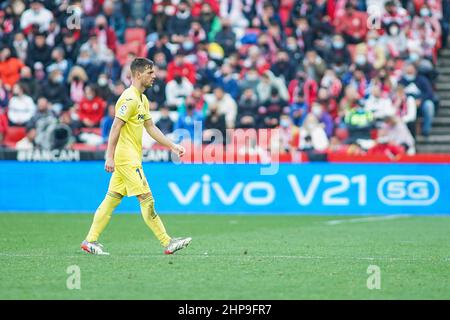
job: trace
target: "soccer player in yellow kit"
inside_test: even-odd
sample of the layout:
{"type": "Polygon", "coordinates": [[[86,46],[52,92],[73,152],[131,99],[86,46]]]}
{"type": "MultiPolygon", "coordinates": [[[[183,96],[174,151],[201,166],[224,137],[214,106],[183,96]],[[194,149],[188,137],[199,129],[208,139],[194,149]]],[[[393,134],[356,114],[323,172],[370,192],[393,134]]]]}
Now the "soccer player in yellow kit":
{"type": "Polygon", "coordinates": [[[165,249],[164,254],[171,254],[185,247],[191,242],[192,238],[171,238],[167,233],[163,224],[154,207],[154,200],[142,168],[142,136],[144,127],[151,137],[164,146],[168,147],[180,157],[184,155],[185,149],[180,145],[175,144],[166,137],[155,125],[149,111],[149,102],[143,92],[153,84],[155,77],[152,60],[137,57],[131,64],[131,71],[132,85],[122,93],[115,106],[115,116],[110,133],[106,155],[105,170],[112,173],[107,194],[95,213],[92,225],[86,238],[81,245],[82,250],[92,254],[108,255],[103,246],[97,240],[108,223],[114,210],[120,203],[123,196],[137,196],[140,203],[141,212],[145,222],[155,235],[165,249]]]}

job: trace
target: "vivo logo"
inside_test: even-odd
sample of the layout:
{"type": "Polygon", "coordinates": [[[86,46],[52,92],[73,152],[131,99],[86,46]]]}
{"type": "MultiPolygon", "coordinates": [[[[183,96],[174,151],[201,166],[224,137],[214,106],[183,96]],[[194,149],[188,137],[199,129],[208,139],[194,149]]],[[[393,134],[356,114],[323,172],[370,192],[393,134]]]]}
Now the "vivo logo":
{"type": "Polygon", "coordinates": [[[202,205],[211,205],[211,194],[214,193],[222,204],[229,206],[233,205],[241,194],[245,202],[250,205],[267,205],[272,203],[275,198],[275,189],[273,185],[267,182],[261,181],[257,181],[246,183],[238,182],[233,186],[231,190],[227,191],[217,182],[211,182],[211,177],[207,175],[202,176],[202,182],[194,182],[185,193],[182,192],[177,184],[169,181],[168,186],[179,203],[183,205],[187,205],[191,203],[196,195],[200,192],[202,205]]]}
{"type": "Polygon", "coordinates": [[[439,184],[433,177],[422,175],[413,176],[407,175],[392,175],[384,177],[379,183],[377,190],[378,196],[381,202],[388,205],[401,206],[425,206],[433,204],[438,199],[440,192],[439,184]]]}

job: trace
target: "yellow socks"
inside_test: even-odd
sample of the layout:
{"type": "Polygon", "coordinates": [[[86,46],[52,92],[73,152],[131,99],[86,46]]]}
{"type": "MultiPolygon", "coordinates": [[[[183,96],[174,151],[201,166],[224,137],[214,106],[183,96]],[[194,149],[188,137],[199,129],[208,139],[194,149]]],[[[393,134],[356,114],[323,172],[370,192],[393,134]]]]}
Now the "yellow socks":
{"type": "Polygon", "coordinates": [[[108,192],[104,199],[96,211],[92,225],[86,239],[88,242],[92,242],[97,241],[100,235],[105,228],[109,221],[115,208],[121,203],[122,197],[119,195],[108,192]]]}
{"type": "Polygon", "coordinates": [[[168,235],[162,222],[160,218],[157,214],[154,208],[154,200],[152,196],[151,196],[140,202],[141,211],[143,218],[145,222],[152,231],[156,237],[160,242],[162,246],[166,247],[169,243],[171,239],[168,235]]]}

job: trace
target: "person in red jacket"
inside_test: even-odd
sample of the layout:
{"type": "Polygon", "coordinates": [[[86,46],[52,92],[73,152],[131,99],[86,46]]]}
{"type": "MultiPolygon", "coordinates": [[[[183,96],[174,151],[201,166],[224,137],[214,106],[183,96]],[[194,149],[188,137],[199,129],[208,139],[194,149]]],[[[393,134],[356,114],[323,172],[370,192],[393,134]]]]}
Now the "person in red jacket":
{"type": "Polygon", "coordinates": [[[78,112],[79,118],[82,123],[84,127],[99,127],[100,122],[104,115],[106,106],[106,103],[101,97],[97,96],[95,90],[91,86],[87,85],[85,88],[85,96],[78,105],[78,112]]]}
{"type": "Polygon", "coordinates": [[[114,29],[109,26],[106,17],[102,15],[100,15],[96,17],[95,22],[95,27],[94,32],[97,36],[98,42],[107,46],[107,47],[115,53],[116,52],[117,44],[117,37],[115,32],[114,29]]]}
{"type": "Polygon", "coordinates": [[[186,62],[184,56],[181,52],[177,52],[173,61],[168,64],[167,75],[166,81],[167,83],[175,78],[175,74],[180,74],[188,79],[191,84],[195,86],[196,80],[196,68],[192,63],[186,62]]]}
{"type": "Polygon", "coordinates": [[[348,44],[357,44],[365,41],[368,30],[367,24],[368,16],[366,12],[357,11],[352,3],[348,2],[345,6],[345,10],[344,14],[338,17],[335,21],[336,33],[343,35],[345,39],[348,44]]]}
{"type": "Polygon", "coordinates": [[[12,88],[20,78],[20,70],[24,67],[24,63],[19,59],[11,56],[11,51],[9,47],[4,47],[0,52],[0,78],[4,84],[10,88],[12,88]]]}

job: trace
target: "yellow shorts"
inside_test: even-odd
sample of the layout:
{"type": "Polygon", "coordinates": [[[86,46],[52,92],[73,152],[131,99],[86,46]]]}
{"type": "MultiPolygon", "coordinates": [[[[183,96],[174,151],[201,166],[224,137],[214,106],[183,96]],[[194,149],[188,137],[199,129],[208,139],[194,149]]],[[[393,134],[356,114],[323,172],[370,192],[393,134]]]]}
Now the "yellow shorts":
{"type": "Polygon", "coordinates": [[[116,192],[124,196],[134,196],[143,194],[150,193],[150,189],[143,171],[142,166],[135,166],[123,165],[121,166],[116,166],[110,180],[108,191],[116,192]]]}

